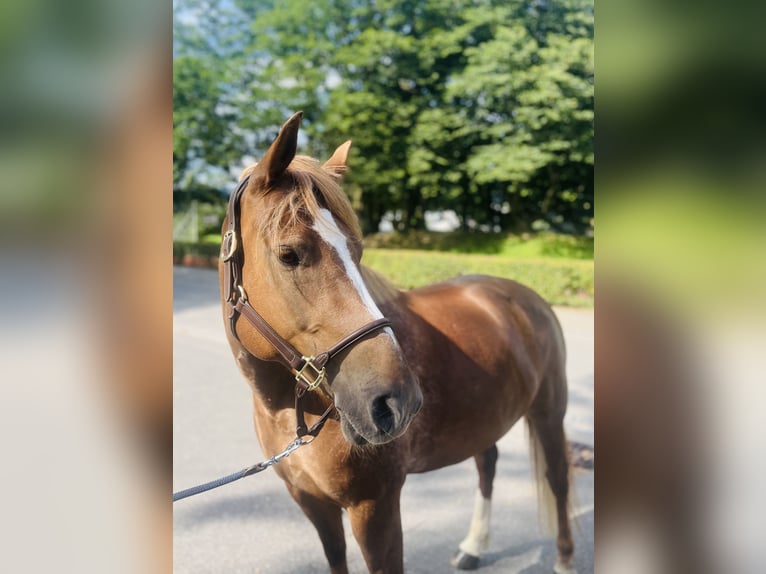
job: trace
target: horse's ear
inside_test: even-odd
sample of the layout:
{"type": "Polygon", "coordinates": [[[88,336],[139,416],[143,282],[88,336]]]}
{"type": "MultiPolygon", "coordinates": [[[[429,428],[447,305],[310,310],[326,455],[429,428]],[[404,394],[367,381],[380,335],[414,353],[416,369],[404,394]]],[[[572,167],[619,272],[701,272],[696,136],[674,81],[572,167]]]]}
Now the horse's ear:
{"type": "Polygon", "coordinates": [[[339,179],[343,176],[347,169],[347,160],[352,141],[348,140],[337,148],[331,157],[322,167],[331,175],[337,179],[339,179]]]}
{"type": "Polygon", "coordinates": [[[263,177],[267,184],[275,181],[283,174],[295,156],[297,151],[297,139],[303,112],[297,112],[287,120],[280,130],[279,134],[275,140],[271,145],[262,159],[257,165],[256,170],[259,176],[263,177]]]}

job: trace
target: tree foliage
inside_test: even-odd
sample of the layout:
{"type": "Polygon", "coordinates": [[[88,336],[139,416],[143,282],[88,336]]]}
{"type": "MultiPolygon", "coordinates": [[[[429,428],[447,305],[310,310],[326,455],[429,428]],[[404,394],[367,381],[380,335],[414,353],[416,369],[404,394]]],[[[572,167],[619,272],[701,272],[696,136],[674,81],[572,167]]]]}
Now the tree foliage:
{"type": "Polygon", "coordinates": [[[366,230],[375,230],[385,214],[393,214],[397,229],[422,229],[426,210],[455,210],[465,229],[521,230],[533,227],[582,232],[593,224],[593,0],[380,0],[372,2],[357,0],[228,0],[184,0],[178,3],[175,45],[175,146],[176,186],[189,186],[188,165],[230,166],[243,156],[260,154],[285,117],[302,108],[310,153],[324,157],[346,138],[354,141],[347,186],[366,230]],[[203,18],[214,13],[217,22],[203,18]]]}

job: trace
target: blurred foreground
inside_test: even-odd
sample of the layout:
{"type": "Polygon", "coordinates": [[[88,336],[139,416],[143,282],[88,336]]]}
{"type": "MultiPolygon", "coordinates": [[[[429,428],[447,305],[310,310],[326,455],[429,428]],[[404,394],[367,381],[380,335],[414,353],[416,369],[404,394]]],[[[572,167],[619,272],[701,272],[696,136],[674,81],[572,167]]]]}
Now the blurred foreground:
{"type": "Polygon", "coordinates": [[[764,253],[766,196],[766,139],[764,127],[764,42],[754,18],[764,10],[755,3],[739,3],[736,10],[675,2],[669,4],[623,3],[600,6],[598,31],[597,112],[597,165],[596,444],[599,455],[596,513],[597,571],[612,574],[628,572],[719,572],[754,573],[762,571],[762,533],[766,531],[765,499],[757,478],[766,470],[766,444],[761,406],[766,398],[761,365],[766,344],[765,320],[766,264],[764,253]]]}
{"type": "Polygon", "coordinates": [[[172,323],[171,222],[171,3],[77,2],[5,2],[0,10],[0,126],[0,266],[0,351],[4,367],[0,405],[2,469],[0,572],[169,572],[171,568],[172,323]]]}

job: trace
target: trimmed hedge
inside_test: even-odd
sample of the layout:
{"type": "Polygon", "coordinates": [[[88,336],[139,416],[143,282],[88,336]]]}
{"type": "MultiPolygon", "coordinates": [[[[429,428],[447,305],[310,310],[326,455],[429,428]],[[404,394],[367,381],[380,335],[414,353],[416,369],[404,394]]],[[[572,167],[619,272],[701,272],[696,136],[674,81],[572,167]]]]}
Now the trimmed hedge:
{"type": "Polygon", "coordinates": [[[539,259],[556,258],[579,259],[593,259],[594,251],[594,241],[592,237],[577,236],[549,233],[521,234],[465,232],[459,231],[446,233],[442,232],[411,231],[406,233],[378,233],[365,236],[364,243],[366,248],[423,250],[456,253],[496,255],[518,259],[539,259]]]}
{"type": "Polygon", "coordinates": [[[217,268],[220,249],[220,243],[199,243],[174,241],[173,246],[173,264],[193,266],[210,267],[217,268]]]}
{"type": "Polygon", "coordinates": [[[364,252],[363,263],[388,278],[399,288],[408,289],[426,285],[461,275],[483,274],[512,279],[528,286],[536,291],[551,304],[581,307],[592,307],[594,298],[593,261],[553,259],[543,260],[516,260],[495,256],[443,253],[424,251],[381,249],[368,249],[364,252]]]}

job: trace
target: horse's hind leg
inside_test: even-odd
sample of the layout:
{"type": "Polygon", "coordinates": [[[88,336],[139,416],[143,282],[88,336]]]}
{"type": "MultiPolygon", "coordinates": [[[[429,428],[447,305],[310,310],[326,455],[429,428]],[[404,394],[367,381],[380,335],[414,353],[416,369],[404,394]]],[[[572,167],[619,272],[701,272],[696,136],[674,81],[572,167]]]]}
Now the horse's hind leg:
{"type": "Polygon", "coordinates": [[[538,477],[541,481],[541,471],[545,468],[545,476],[555,500],[558,533],[557,538],[558,557],[554,570],[557,574],[574,574],[573,561],[573,544],[569,516],[569,464],[567,446],[563,425],[563,413],[550,414],[528,413],[527,418],[538,477]],[[539,459],[539,449],[542,450],[543,460],[539,459]]]}
{"type": "Polygon", "coordinates": [[[324,501],[288,485],[288,489],[305,514],[314,525],[319,535],[330,569],[331,574],[348,574],[346,558],[346,548],[341,508],[334,504],[324,501]]]}
{"type": "Polygon", "coordinates": [[[495,474],[498,452],[495,444],[474,457],[479,474],[479,488],[476,494],[473,514],[468,534],[460,544],[459,549],[451,559],[452,566],[459,569],[472,570],[478,568],[481,551],[487,548],[489,537],[489,526],[490,520],[492,487],[495,474]]]}

